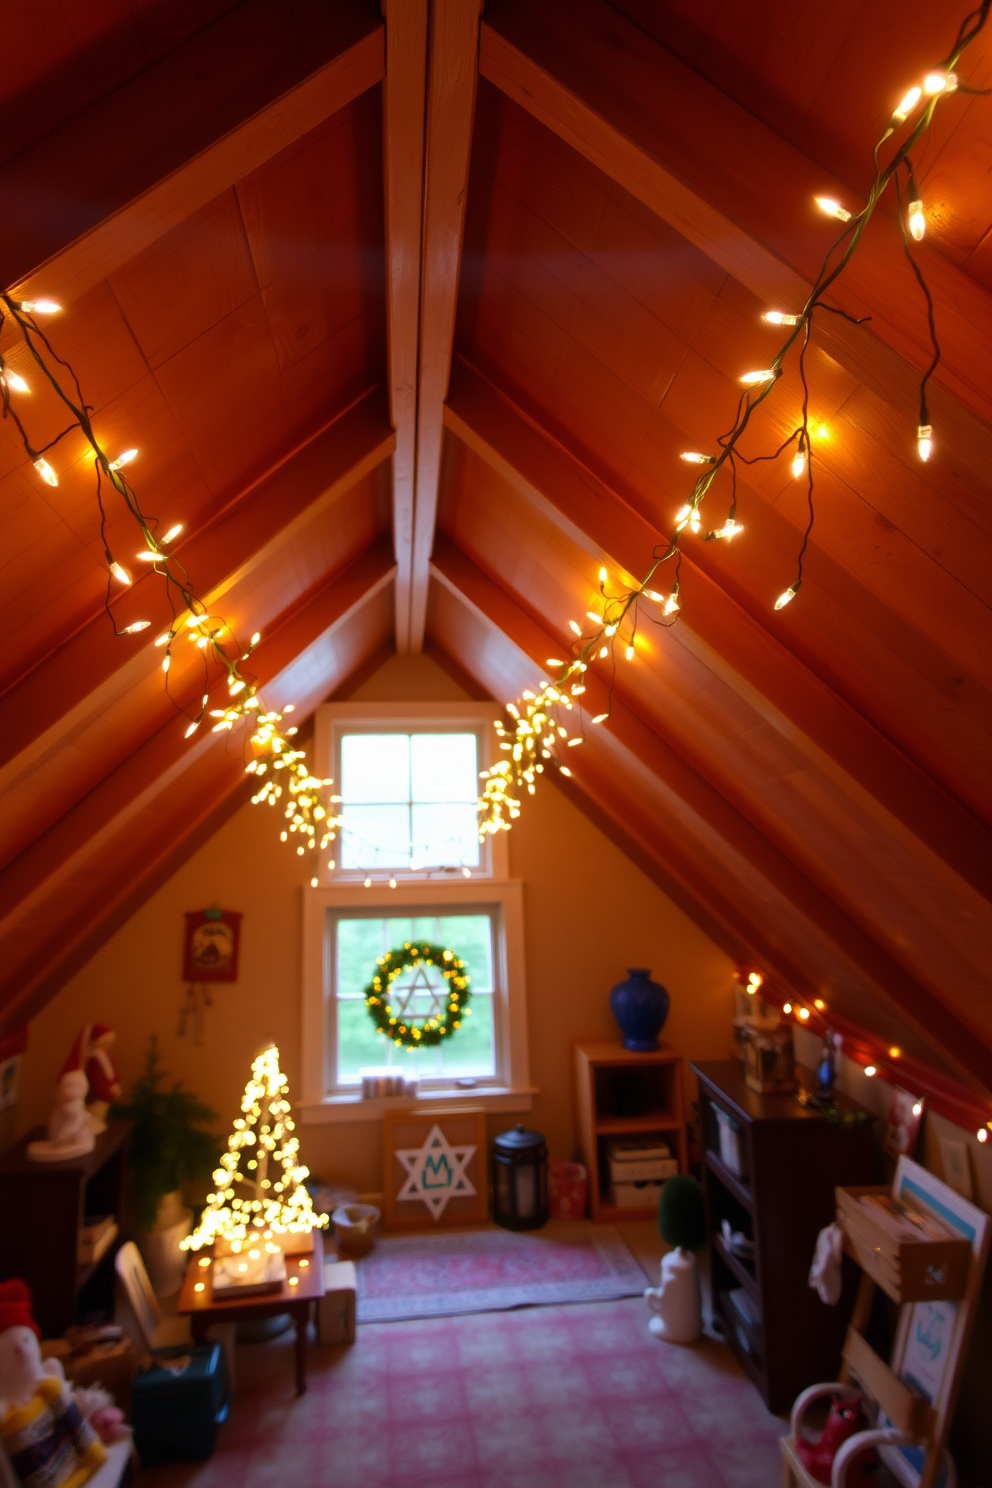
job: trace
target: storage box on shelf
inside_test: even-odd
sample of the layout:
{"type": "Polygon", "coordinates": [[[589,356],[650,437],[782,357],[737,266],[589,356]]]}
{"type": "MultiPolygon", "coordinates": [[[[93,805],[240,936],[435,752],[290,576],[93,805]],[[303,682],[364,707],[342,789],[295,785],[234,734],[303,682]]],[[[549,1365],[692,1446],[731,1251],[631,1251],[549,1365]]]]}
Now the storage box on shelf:
{"type": "Polygon", "coordinates": [[[93,1151],[62,1162],[38,1163],[26,1156],[27,1143],[46,1135],[42,1127],[32,1131],[0,1158],[0,1277],[21,1276],[31,1287],[34,1313],[45,1337],[58,1337],[72,1324],[94,1315],[112,1316],[114,1288],[113,1257],[117,1248],[116,1234],[95,1259],[79,1261],[85,1251],[84,1230],[88,1216],[113,1216],[113,1224],[120,1224],[129,1123],[115,1122],[97,1136],[93,1151]]]}
{"type": "MultiPolygon", "coordinates": [[[[704,1173],[714,1309],[722,1318],[728,1340],[772,1411],[786,1409],[803,1387],[836,1371],[854,1293],[853,1275],[846,1279],[845,1296],[837,1308],[826,1307],[807,1284],[817,1232],[833,1219],[835,1185],[869,1183],[875,1174],[870,1123],[848,1127],[830,1123],[814,1106],[801,1106],[793,1094],[758,1095],[745,1084],[740,1063],[722,1060],[691,1065],[700,1085],[700,1110],[704,1142],[704,1173]],[[737,1243],[723,1234],[724,1220],[737,1243]]],[[[857,1110],[856,1104],[837,1096],[841,1110],[857,1110]]],[[[812,1085],[812,1073],[803,1071],[804,1080],[812,1085]]]]}
{"type": "Polygon", "coordinates": [[[658,1178],[624,1179],[625,1160],[614,1157],[613,1166],[624,1203],[618,1203],[612,1178],[609,1144],[626,1139],[655,1139],[644,1161],[656,1163],[661,1145],[666,1146],[679,1172],[687,1171],[688,1159],[684,1110],[682,1057],[675,1050],[664,1044],[651,1053],[635,1053],[624,1049],[619,1041],[579,1042],[574,1047],[575,1094],[579,1140],[589,1178],[590,1212],[594,1221],[611,1222],[621,1219],[652,1218],[657,1214],[658,1178]],[[631,1192],[633,1184],[642,1182],[651,1187],[631,1192]]]}

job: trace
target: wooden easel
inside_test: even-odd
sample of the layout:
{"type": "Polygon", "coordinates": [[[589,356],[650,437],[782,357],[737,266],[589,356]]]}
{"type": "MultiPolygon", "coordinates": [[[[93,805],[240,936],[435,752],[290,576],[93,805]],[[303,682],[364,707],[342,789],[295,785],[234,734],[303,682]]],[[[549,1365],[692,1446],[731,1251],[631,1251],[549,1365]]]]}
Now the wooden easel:
{"type": "Polygon", "coordinates": [[[837,1220],[844,1234],[844,1249],[862,1269],[860,1288],[844,1347],[840,1382],[814,1386],[800,1395],[793,1408],[790,1435],[781,1439],[786,1488],[819,1488],[803,1466],[795,1445],[805,1412],[815,1400],[853,1392],[863,1394],[873,1419],[871,1428],[854,1436],[840,1448],[833,1465],[832,1488],[844,1488],[848,1464],[864,1449],[873,1445],[897,1481],[909,1488],[937,1488],[946,1459],[947,1471],[942,1488],[954,1488],[954,1465],[944,1456],[989,1249],[992,1220],[905,1156],[899,1162],[892,1188],[837,1189],[837,1220]],[[895,1241],[860,1201],[863,1196],[890,1194],[939,1219],[956,1238],[895,1241]],[[864,1336],[877,1285],[901,1308],[891,1366],[878,1357],[864,1336]],[[932,1327],[938,1347],[925,1383],[913,1378],[913,1348],[924,1328],[932,1327]]]}

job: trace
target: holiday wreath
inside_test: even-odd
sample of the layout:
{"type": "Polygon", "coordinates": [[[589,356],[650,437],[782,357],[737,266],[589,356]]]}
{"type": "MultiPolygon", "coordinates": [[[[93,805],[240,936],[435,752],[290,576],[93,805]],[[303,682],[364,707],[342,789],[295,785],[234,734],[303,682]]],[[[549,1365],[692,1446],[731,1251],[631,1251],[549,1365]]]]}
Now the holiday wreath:
{"type": "Polygon", "coordinates": [[[402,948],[393,949],[377,959],[378,969],[365,990],[366,1005],[379,1032],[399,1046],[410,1049],[436,1046],[460,1027],[462,1017],[469,1014],[470,981],[463,962],[452,950],[421,941],[404,943],[402,948]],[[422,1021],[417,1020],[411,1006],[419,986],[433,994],[434,1006],[422,1021]],[[411,987],[404,989],[406,1000],[390,995],[394,983],[406,970],[415,972],[411,987]],[[432,989],[426,971],[429,966],[438,970],[447,982],[446,990],[432,989]],[[418,984],[418,972],[423,979],[418,984]]]}

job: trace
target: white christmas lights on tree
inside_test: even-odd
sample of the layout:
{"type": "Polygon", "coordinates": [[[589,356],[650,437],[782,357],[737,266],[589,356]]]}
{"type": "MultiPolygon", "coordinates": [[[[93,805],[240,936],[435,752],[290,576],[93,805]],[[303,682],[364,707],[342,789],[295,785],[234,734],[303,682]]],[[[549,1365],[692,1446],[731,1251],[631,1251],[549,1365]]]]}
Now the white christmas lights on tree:
{"type": "Polygon", "coordinates": [[[299,1160],[299,1145],[288,1097],[288,1079],[280,1069],[278,1048],[272,1043],[256,1057],[226,1149],[213,1176],[215,1191],[210,1193],[197,1230],[180,1242],[183,1249],[197,1251],[213,1244],[215,1255],[247,1253],[251,1247],[267,1246],[290,1254],[312,1249],[311,1230],[328,1225],[328,1215],[315,1213],[305,1182],[310,1172],[299,1160]]]}

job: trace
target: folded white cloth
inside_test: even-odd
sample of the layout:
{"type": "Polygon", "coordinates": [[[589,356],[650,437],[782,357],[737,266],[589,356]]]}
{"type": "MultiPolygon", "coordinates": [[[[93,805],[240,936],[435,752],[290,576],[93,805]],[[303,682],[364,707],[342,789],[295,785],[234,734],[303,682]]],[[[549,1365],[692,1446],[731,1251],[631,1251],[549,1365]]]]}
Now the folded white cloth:
{"type": "Polygon", "coordinates": [[[835,1222],[820,1231],[817,1238],[809,1279],[809,1286],[816,1290],[821,1300],[827,1305],[836,1306],[841,1294],[841,1258],[843,1251],[843,1233],[839,1224],[835,1222]]]}

